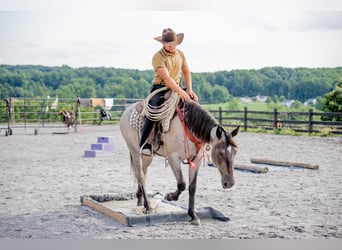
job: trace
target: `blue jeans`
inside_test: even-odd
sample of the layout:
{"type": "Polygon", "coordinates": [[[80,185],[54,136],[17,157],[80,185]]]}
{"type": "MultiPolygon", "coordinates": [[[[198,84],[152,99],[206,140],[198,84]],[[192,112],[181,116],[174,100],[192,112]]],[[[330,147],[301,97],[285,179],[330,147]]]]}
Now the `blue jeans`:
{"type": "MultiPolygon", "coordinates": [[[[150,118],[145,117],[144,125],[142,129],[142,133],[140,143],[140,148],[143,144],[144,145],[148,138],[155,123],[156,122],[149,119],[150,118]]],[[[169,89],[162,91],[156,94],[150,99],[149,104],[154,107],[160,106],[165,100],[164,96],[167,91],[168,93],[169,89]]],[[[158,85],[154,84],[150,92],[151,93],[156,90],[160,88],[165,87],[164,85],[158,85]]]]}

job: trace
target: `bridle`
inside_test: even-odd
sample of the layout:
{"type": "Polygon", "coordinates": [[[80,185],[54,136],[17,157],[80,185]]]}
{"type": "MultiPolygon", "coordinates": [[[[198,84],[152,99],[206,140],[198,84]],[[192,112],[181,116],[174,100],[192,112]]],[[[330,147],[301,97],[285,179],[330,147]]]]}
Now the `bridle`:
{"type": "Polygon", "coordinates": [[[185,122],[185,104],[186,106],[185,102],[181,110],[177,105],[176,109],[182,125],[183,126],[184,134],[184,144],[185,154],[187,159],[187,163],[191,166],[190,167],[194,169],[197,168],[197,163],[201,161],[204,155],[204,151],[202,154],[199,160],[195,162],[194,161],[197,157],[203,145],[203,142],[194,137],[194,136],[190,131],[188,127],[185,122]],[[195,155],[191,160],[190,157],[189,140],[196,145],[196,153],[195,155]]]}

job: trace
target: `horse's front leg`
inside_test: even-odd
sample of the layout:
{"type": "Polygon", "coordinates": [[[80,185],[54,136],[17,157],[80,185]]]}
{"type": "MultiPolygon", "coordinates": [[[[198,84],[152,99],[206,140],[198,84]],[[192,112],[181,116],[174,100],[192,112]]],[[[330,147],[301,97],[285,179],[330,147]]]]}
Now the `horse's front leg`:
{"type": "Polygon", "coordinates": [[[169,201],[177,201],[181,193],[185,190],[186,186],[181,169],[181,162],[178,160],[171,160],[169,159],[170,164],[173,172],[177,181],[177,188],[175,192],[171,192],[167,194],[166,193],[165,199],[169,201]]]}
{"type": "Polygon", "coordinates": [[[177,190],[175,192],[171,192],[167,194],[166,193],[165,199],[169,201],[177,201],[181,193],[185,190],[186,186],[186,184],[182,182],[181,183],[177,183],[177,190]]]}
{"type": "Polygon", "coordinates": [[[192,169],[189,165],[189,197],[188,214],[191,218],[191,223],[194,225],[200,225],[200,218],[196,215],[195,210],[195,197],[197,181],[198,167],[196,169],[192,169]]]}

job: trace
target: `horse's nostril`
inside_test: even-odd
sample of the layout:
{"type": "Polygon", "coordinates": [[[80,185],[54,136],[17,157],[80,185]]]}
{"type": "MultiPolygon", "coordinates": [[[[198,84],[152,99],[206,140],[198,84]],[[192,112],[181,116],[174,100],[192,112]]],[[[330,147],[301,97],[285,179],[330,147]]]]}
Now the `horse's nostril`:
{"type": "Polygon", "coordinates": [[[223,182],[223,187],[224,189],[228,189],[232,187],[234,184],[234,182],[230,183],[232,182],[223,182]]]}

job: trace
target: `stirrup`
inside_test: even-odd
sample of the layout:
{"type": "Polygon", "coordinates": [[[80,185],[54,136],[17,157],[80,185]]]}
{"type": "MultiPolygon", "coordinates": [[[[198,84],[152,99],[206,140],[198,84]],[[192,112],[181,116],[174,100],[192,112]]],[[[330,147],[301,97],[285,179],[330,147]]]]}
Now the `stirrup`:
{"type": "Polygon", "coordinates": [[[141,155],[150,156],[152,155],[152,146],[149,144],[145,143],[140,149],[140,153],[141,155]]]}

